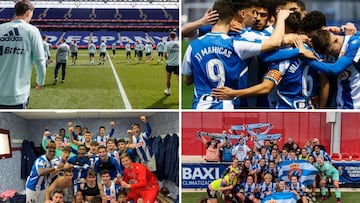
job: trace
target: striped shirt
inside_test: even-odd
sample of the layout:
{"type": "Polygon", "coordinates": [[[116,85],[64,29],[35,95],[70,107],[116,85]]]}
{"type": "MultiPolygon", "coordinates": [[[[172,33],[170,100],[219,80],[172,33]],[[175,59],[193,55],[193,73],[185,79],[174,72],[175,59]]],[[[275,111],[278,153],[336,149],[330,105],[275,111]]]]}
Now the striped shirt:
{"type": "Polygon", "coordinates": [[[53,167],[50,161],[50,160],[47,159],[46,155],[43,155],[38,158],[35,161],[30,174],[27,179],[26,184],[26,188],[31,190],[34,191],[45,190],[49,185],[51,178],[50,180],[49,175],[41,176],[39,174],[39,169],[42,169],[49,168],[53,167]]]}

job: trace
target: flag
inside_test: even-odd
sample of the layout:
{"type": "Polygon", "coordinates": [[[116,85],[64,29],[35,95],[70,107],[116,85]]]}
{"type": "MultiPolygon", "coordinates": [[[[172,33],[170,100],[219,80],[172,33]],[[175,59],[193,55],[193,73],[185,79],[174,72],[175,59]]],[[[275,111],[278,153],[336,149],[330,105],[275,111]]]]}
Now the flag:
{"type": "Polygon", "coordinates": [[[273,193],[268,196],[267,196],[260,202],[263,203],[296,203],[298,199],[296,195],[294,193],[290,192],[275,192],[277,193],[273,193]]]}
{"type": "Polygon", "coordinates": [[[290,180],[292,175],[297,175],[299,179],[299,182],[303,183],[305,185],[311,185],[315,179],[317,174],[318,174],[318,170],[311,164],[308,162],[304,160],[297,160],[293,161],[284,161],[280,162],[279,166],[280,166],[279,176],[278,179],[280,180],[284,180],[288,185],[291,181],[290,180]]]}

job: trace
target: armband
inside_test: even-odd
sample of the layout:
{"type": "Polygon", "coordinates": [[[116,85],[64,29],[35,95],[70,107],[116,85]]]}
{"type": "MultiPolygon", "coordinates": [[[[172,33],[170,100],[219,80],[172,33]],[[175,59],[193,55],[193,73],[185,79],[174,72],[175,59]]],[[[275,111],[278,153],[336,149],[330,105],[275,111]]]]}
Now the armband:
{"type": "Polygon", "coordinates": [[[282,78],[282,73],[281,75],[280,71],[272,69],[273,70],[267,71],[269,72],[265,75],[264,79],[267,79],[273,82],[277,85],[278,85],[282,78]]]}

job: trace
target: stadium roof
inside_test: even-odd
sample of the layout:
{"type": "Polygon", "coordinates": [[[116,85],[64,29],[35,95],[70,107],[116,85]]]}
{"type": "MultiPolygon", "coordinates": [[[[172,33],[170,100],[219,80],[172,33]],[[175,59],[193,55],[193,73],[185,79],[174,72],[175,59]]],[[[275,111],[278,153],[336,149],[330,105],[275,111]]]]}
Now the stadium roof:
{"type": "MultiPolygon", "coordinates": [[[[102,0],[84,1],[80,0],[74,1],[65,0],[53,1],[47,1],[41,0],[43,1],[32,0],[32,2],[36,8],[45,8],[49,7],[54,8],[65,8],[63,7],[70,8],[107,8],[111,9],[118,8],[140,8],[145,9],[143,8],[156,9],[179,9],[179,0],[124,0],[120,1],[114,0],[102,0]]],[[[7,0],[5,1],[0,1],[0,5],[4,8],[9,7],[14,7],[14,0],[7,0]]]]}

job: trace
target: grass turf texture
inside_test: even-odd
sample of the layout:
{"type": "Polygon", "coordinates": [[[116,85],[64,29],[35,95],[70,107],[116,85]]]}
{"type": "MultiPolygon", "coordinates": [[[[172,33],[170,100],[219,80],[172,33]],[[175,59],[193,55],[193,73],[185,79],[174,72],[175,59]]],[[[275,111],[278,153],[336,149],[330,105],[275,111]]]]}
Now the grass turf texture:
{"type": "MultiPolygon", "coordinates": [[[[38,91],[33,88],[35,85],[36,72],[34,69],[31,81],[31,94],[28,109],[125,109],[125,107],[108,59],[104,65],[96,65],[99,63],[97,54],[95,57],[95,65],[90,65],[87,50],[79,50],[79,56],[76,65],[72,65],[70,55],[66,70],[65,83],[61,83],[61,67],[59,70],[57,85],[53,85],[54,80],[55,54],[55,50],[51,50],[54,62],[48,66],[45,84],[42,90],[38,91]]],[[[128,64],[125,59],[125,50],[117,50],[115,58],[110,58],[113,64],[124,88],[130,103],[133,109],[179,109],[179,85],[174,75],[172,76],[171,85],[171,96],[168,97],[164,95],[165,83],[166,78],[165,71],[165,64],[157,64],[157,53],[153,51],[154,60],[147,64],[143,56],[143,64],[137,64],[133,61],[132,63],[128,64]]],[[[109,55],[112,52],[108,50],[109,55]]]]}
{"type": "MultiPolygon", "coordinates": [[[[193,92],[194,85],[187,86],[183,81],[182,83],[182,109],[190,109],[192,108],[193,92]]],[[[190,42],[191,41],[184,41],[186,40],[182,41],[182,59],[184,55],[187,47],[190,42]]]]}
{"type": "MultiPolygon", "coordinates": [[[[204,192],[183,192],[182,195],[182,203],[198,203],[200,199],[201,196],[207,197],[206,191],[204,192]]],[[[355,203],[359,202],[360,196],[360,194],[357,192],[342,192],[341,195],[342,196],[341,201],[343,203],[355,203]]],[[[316,199],[318,200],[313,203],[335,203],[336,201],[335,195],[333,191],[332,194],[332,196],[324,201],[320,201],[320,197],[319,194],[317,194],[316,199]]],[[[218,197],[220,196],[218,192],[217,194],[219,202],[220,203],[224,202],[218,197]]]]}

